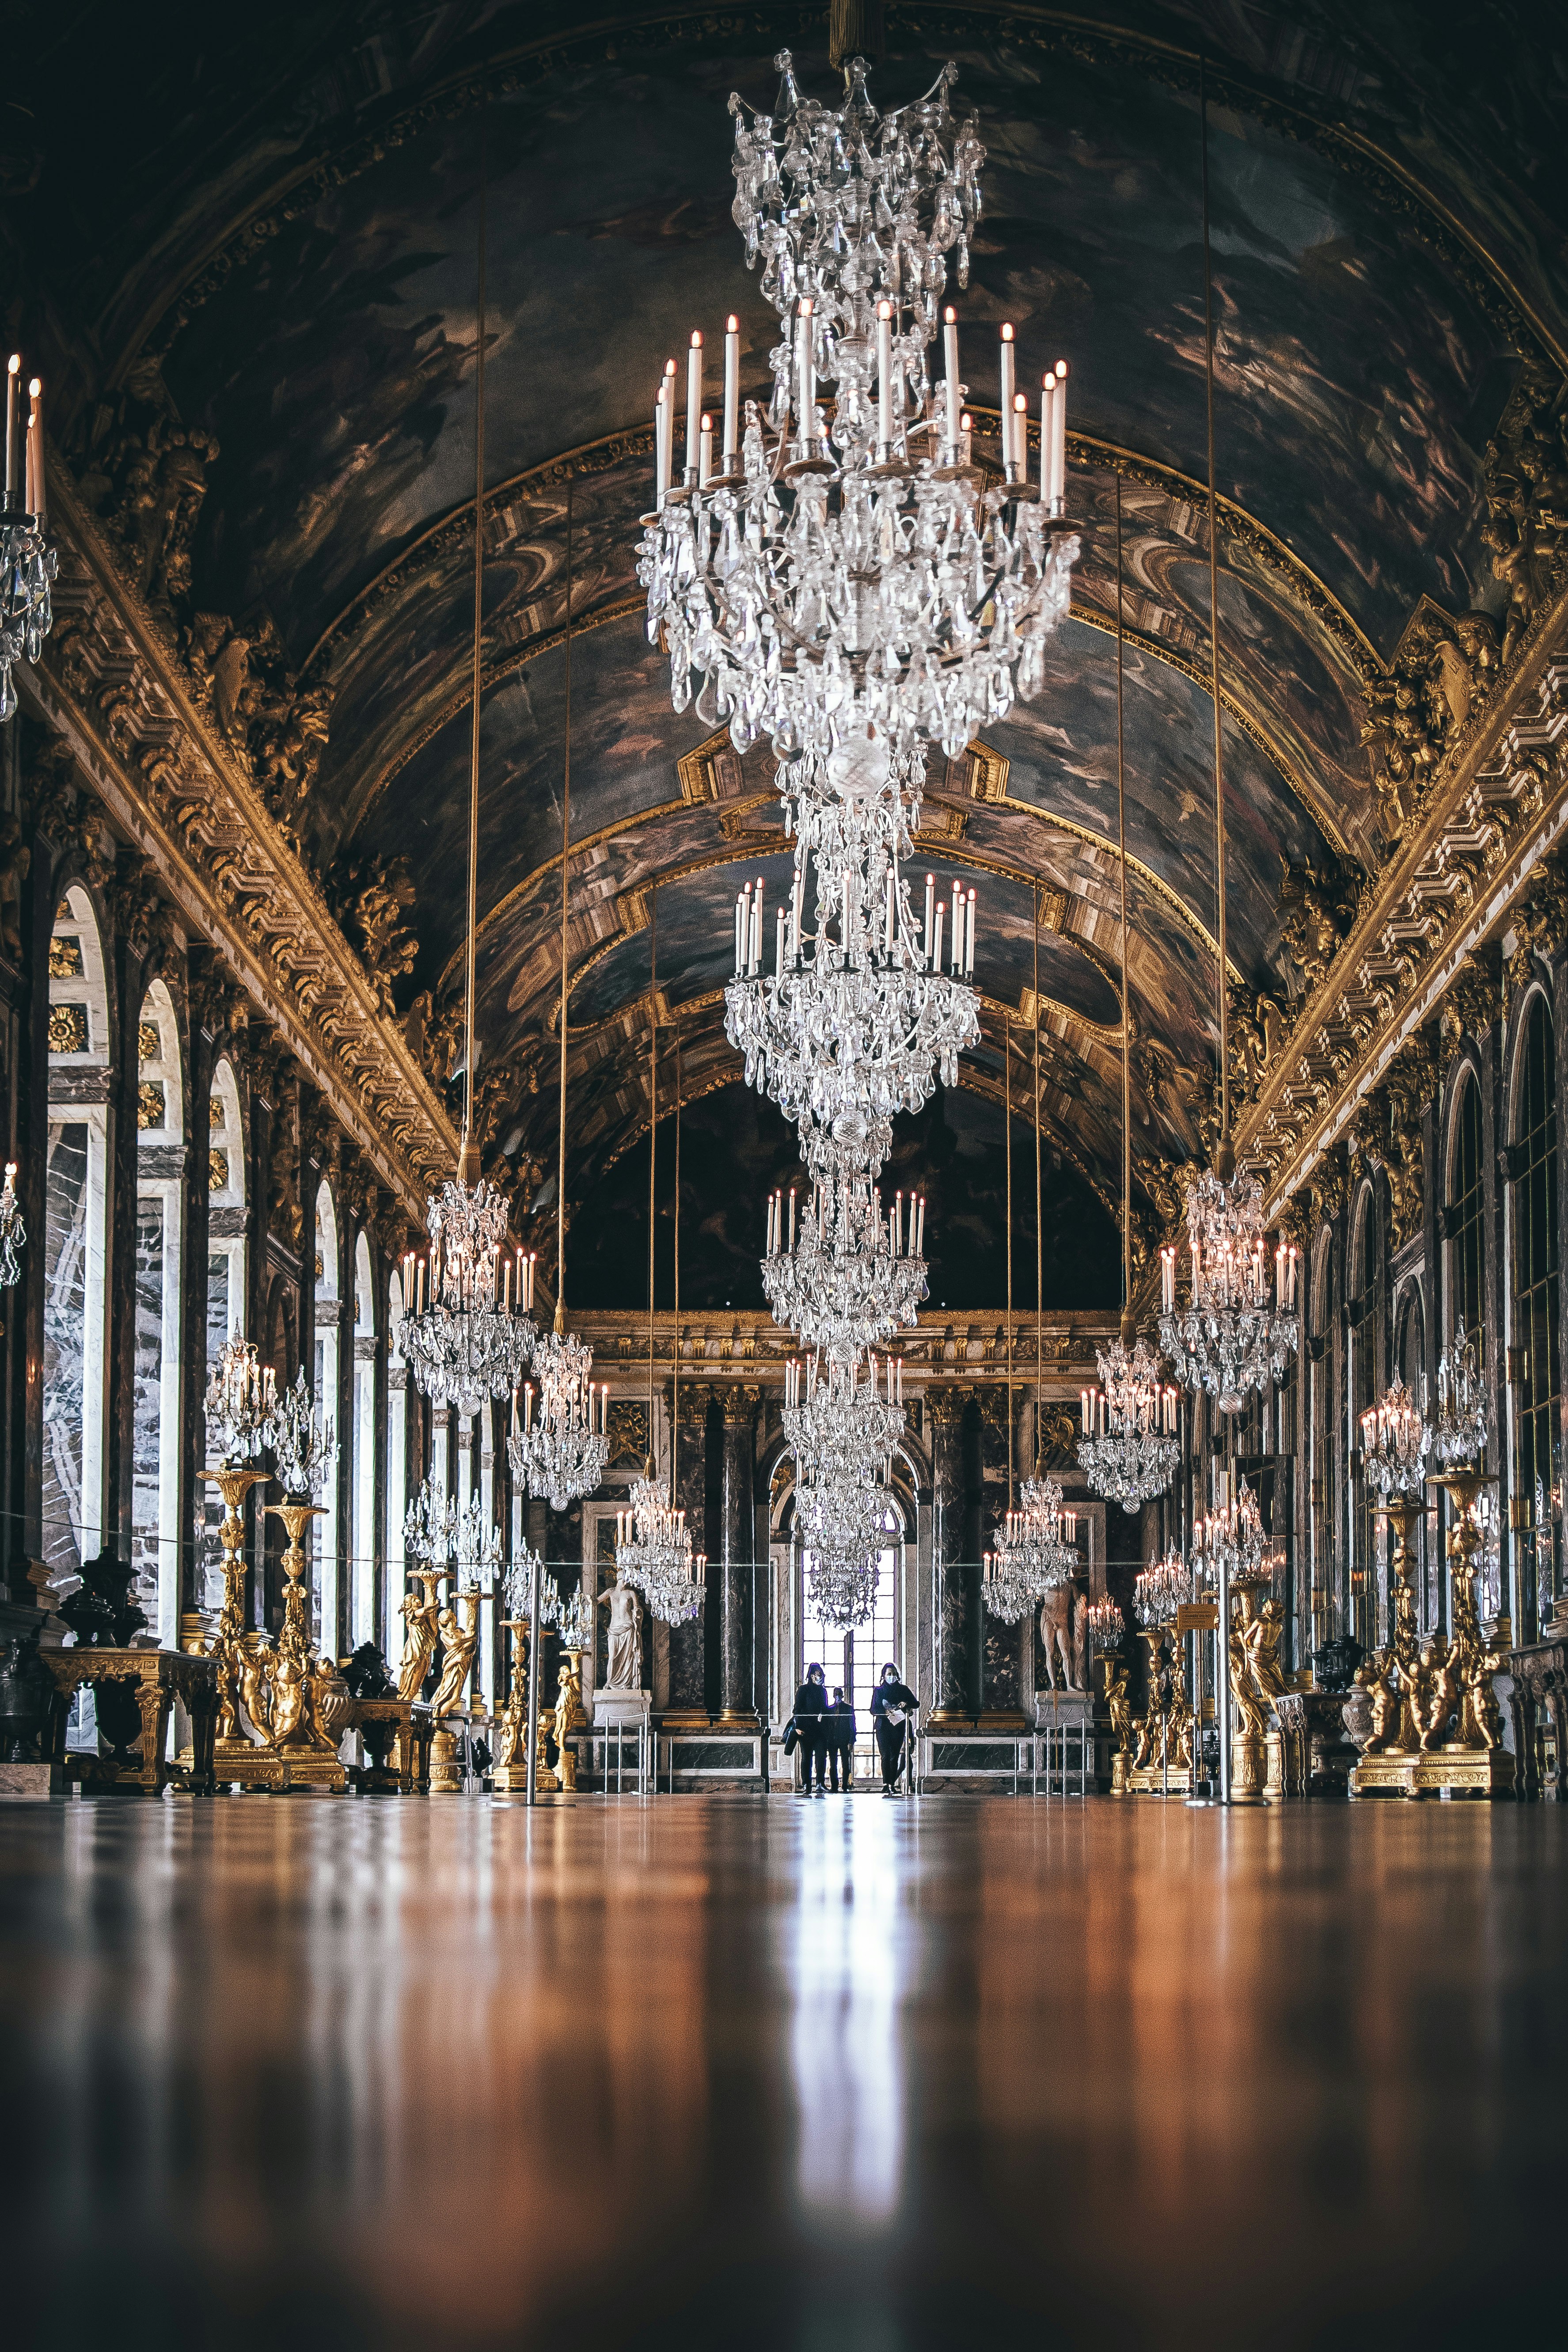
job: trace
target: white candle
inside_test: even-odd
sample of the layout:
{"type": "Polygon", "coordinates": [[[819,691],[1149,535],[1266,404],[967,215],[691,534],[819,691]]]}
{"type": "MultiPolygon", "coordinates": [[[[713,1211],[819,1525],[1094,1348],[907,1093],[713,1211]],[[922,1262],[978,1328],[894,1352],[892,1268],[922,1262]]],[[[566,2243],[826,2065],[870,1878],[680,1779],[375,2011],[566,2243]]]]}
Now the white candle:
{"type": "Polygon", "coordinates": [[[795,1235],[796,1199],[795,1188],[792,1187],[789,1195],[788,1244],[791,1251],[794,1250],[795,1235]]]}
{"type": "Polygon", "coordinates": [[[933,911],[934,877],[928,872],[925,882],[924,919],[923,941],[928,967],[934,968],[933,952],[933,911]]]}
{"type": "Polygon", "coordinates": [[[1054,447],[1054,412],[1057,396],[1057,381],[1053,371],[1043,375],[1040,403],[1040,429],[1039,445],[1041,497],[1049,509],[1051,491],[1051,454],[1054,447]]]}
{"type": "Polygon", "coordinates": [[[41,378],[34,377],[29,385],[30,405],[26,457],[26,509],[41,521],[45,511],[44,463],[42,427],[41,378]]]}
{"type": "Polygon", "coordinates": [[[815,419],[816,384],[811,344],[813,303],[810,298],[803,298],[797,318],[796,344],[797,425],[799,437],[804,440],[812,436],[815,419]]]}
{"type": "Polygon", "coordinates": [[[712,433],[710,417],[705,413],[701,418],[699,449],[699,486],[706,485],[712,471],[712,433]]]}
{"type": "Polygon", "coordinates": [[[965,947],[964,961],[966,976],[972,976],[973,968],[976,892],[971,888],[967,898],[965,947]]]}
{"type": "Polygon", "coordinates": [[[739,338],[738,318],[732,314],[727,317],[724,358],[724,404],[722,451],[724,472],[731,470],[731,460],[738,457],[739,338]]]}
{"type": "Polygon", "coordinates": [[[890,956],[893,950],[895,924],[895,886],[893,874],[889,868],[886,884],[885,921],[885,951],[890,956]]]}
{"type": "Polygon", "coordinates": [[[893,436],[892,305],[889,300],[879,302],[877,338],[879,394],[879,441],[884,449],[890,445],[893,436]]]}
{"type": "Polygon", "coordinates": [[[13,352],[7,362],[5,464],[5,499],[7,506],[13,504],[16,483],[15,467],[15,449],[19,373],[21,365],[21,354],[13,352]]]}
{"type": "Polygon", "coordinates": [[[935,927],[933,947],[931,969],[940,970],[942,949],[942,929],[946,907],[944,901],[937,905],[935,915],[935,927]]]}
{"type": "Polygon", "coordinates": [[[695,479],[702,404],[703,339],[700,330],[691,333],[688,360],[687,383],[687,414],[685,456],[687,473],[691,479],[695,479]]]}
{"type": "Polygon", "coordinates": [[[1026,485],[1028,478],[1027,454],[1027,396],[1019,392],[1014,395],[1014,411],[1012,438],[1016,465],[1020,484],[1026,485]]]}
{"type": "Polygon", "coordinates": [[[763,949],[763,877],[759,876],[752,909],[752,933],[750,950],[750,969],[753,973],[759,971],[763,949]]]}
{"type": "Polygon", "coordinates": [[[786,918],[784,908],[781,906],[776,914],[776,940],[775,970],[778,976],[783,977],[785,962],[786,918]]]}
{"type": "Polygon", "coordinates": [[[946,436],[950,451],[956,451],[962,400],[962,387],[959,378],[958,332],[955,311],[950,305],[944,309],[943,322],[944,369],[946,383],[946,436]]]}
{"type": "Polygon", "coordinates": [[[1000,359],[1000,394],[1002,455],[1005,469],[1014,462],[1013,433],[1016,352],[1012,323],[1004,323],[1001,329],[1000,359]]]}
{"type": "Polygon", "coordinates": [[[1052,420],[1051,484],[1051,511],[1061,514],[1065,508],[1065,461],[1068,362],[1059,359],[1055,365],[1057,386],[1052,420]]]}
{"type": "Polygon", "coordinates": [[[661,384],[658,419],[658,502],[661,507],[671,486],[673,471],[673,403],[675,393],[676,362],[671,358],[666,363],[664,379],[661,384]]]}
{"type": "Polygon", "coordinates": [[[918,1258],[923,1258],[923,1234],[925,1210],[925,1201],[923,1195],[918,1201],[918,1215],[914,1255],[918,1258]]]}

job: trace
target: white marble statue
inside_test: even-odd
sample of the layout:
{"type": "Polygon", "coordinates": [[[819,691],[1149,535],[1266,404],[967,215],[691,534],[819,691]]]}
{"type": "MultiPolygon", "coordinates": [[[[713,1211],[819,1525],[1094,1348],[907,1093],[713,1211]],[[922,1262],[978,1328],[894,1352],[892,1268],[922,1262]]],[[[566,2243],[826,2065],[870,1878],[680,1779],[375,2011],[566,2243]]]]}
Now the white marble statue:
{"type": "Polygon", "coordinates": [[[618,1579],[599,1595],[599,1606],[607,1606],[610,1612],[607,1626],[607,1671],[604,1689],[635,1691],[640,1687],[642,1606],[637,1589],[618,1579]]]}
{"type": "Polygon", "coordinates": [[[1047,1680],[1050,1688],[1058,1688],[1057,1669],[1059,1659],[1063,1687],[1069,1692],[1081,1692],[1085,1687],[1082,1675],[1084,1633],[1087,1617],[1087,1601],[1068,1584],[1048,1590],[1040,1609],[1040,1631],[1045,1651],[1047,1680]]]}

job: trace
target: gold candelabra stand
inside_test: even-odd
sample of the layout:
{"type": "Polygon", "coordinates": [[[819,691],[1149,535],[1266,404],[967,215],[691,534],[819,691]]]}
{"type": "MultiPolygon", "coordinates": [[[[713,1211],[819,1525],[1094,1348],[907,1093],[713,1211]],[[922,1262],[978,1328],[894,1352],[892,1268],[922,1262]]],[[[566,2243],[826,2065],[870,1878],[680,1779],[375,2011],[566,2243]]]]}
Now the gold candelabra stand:
{"type": "Polygon", "coordinates": [[[204,1476],[217,1486],[226,1509],[218,1532],[226,1593],[206,1654],[215,1661],[218,1698],[217,1747],[249,1746],[241,1737],[239,1719],[246,1657],[244,1523],[240,1508],[252,1487],[265,1481],[267,1474],[248,1466],[225,1464],[205,1471],[204,1476]]]}
{"type": "Polygon", "coordinates": [[[529,1626],[526,1621],[510,1618],[502,1621],[502,1630],[510,1638],[510,1688],[498,1721],[492,1785],[499,1793],[521,1793],[526,1790],[526,1738],[528,1706],[528,1652],[529,1626]]]}

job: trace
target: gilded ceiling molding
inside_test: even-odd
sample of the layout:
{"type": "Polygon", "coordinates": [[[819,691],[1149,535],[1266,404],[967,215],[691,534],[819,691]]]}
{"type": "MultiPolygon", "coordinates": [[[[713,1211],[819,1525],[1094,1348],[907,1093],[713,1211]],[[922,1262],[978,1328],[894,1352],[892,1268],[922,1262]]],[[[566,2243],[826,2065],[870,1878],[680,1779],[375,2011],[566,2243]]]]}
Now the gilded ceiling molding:
{"type": "Polygon", "coordinates": [[[1266,1171],[1270,1205],[1275,1210],[1303,1182],[1352,1125],[1359,1105],[1415,1030],[1426,1021],[1478,946],[1500,926],[1542,858],[1568,827],[1568,591],[1540,611],[1508,689],[1491,698],[1470,720],[1341,946],[1265,1073],[1258,1097],[1237,1123],[1237,1152],[1266,1171]]]}
{"type": "Polygon", "coordinates": [[[62,557],[54,628],[40,668],[24,674],[47,722],[69,742],[85,778],[116,826],[142,854],[184,922],[216,949],[376,1173],[415,1215],[422,1214],[426,1192],[451,1171],[457,1139],[444,1111],[315,885],[279,831],[240,760],[192,700],[180,663],[78,499],[64,467],[50,468],[51,518],[62,557]]]}
{"type": "MultiPolygon", "coordinates": [[[[796,1336],[774,1324],[766,1309],[700,1308],[657,1311],[653,1318],[655,1366],[680,1363],[682,1372],[719,1385],[755,1377],[759,1365],[773,1364],[782,1388],[784,1363],[800,1349],[796,1336]]],[[[1002,1379],[1009,1358],[1009,1318],[1005,1309],[959,1307],[922,1309],[900,1350],[917,1388],[958,1374],[968,1381],[980,1370],[1002,1379]]],[[[1077,1404],[1082,1370],[1114,1337],[1117,1318],[1114,1310],[1048,1310],[1041,1325],[1030,1309],[1016,1307],[1011,1318],[1011,1359],[1016,1372],[1038,1360],[1047,1397],[1077,1404]]],[[[637,1395],[639,1365],[646,1395],[649,1321],[645,1310],[574,1308],[572,1321],[616,1392],[618,1372],[628,1394],[637,1395]]]]}

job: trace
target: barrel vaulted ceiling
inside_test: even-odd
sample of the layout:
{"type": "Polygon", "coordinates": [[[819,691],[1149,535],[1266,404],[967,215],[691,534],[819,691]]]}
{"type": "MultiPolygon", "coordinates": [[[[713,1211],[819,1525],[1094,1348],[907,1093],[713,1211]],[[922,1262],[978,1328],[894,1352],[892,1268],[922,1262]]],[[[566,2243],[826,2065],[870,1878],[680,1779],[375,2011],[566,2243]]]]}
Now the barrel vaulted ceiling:
{"type": "MultiPolygon", "coordinates": [[[[737,1075],[721,1031],[731,899],[744,877],[779,891],[787,867],[762,752],[741,759],[669,701],[667,665],[644,638],[635,572],[653,388],[666,356],[739,313],[748,388],[763,385],[773,331],[730,217],[729,91],[768,105],[781,42],[826,96],[826,11],[361,4],[238,19],[174,10],[156,56],[120,11],[68,9],[12,144],[61,362],[55,428],[90,499],[123,501],[127,437],[181,435],[193,459],[189,565],[163,616],[216,677],[224,642],[313,697],[326,740],[295,820],[301,851],[352,927],[366,889],[388,880],[400,909],[370,940],[412,1039],[444,1075],[461,956],[468,767],[479,152],[482,113],[489,206],[479,1007],[489,1147],[540,1192],[553,1138],[568,545],[574,615],[569,1029],[574,1194],[646,1129],[650,966],[693,1093],[737,1075]]],[[[1300,982],[1280,943],[1284,875],[1308,866],[1352,893],[1384,854],[1389,820],[1367,740],[1367,709],[1417,608],[1501,613],[1485,530],[1487,448],[1526,369],[1559,373],[1567,341],[1560,63],[1524,12],[1491,42],[1486,16],[1406,5],[994,6],[892,7],[872,93],[887,104],[918,94],[951,54],[988,147],[987,214],[960,310],[982,426],[997,323],[1014,319],[1026,365],[1072,362],[1071,497],[1084,551],[1044,689],[959,761],[932,761],[922,858],[978,887],[985,1037],[964,1082],[999,1092],[1008,1024],[1032,1024],[1037,954],[1044,1113],[1055,1149],[1109,1198],[1120,1156],[1114,537],[1119,487],[1126,581],[1126,741],[1137,1151],[1144,1164],[1190,1156],[1214,1055],[1214,880],[1197,52],[1208,55],[1217,353],[1218,555],[1234,981],[1284,1002],[1300,982]]]]}

